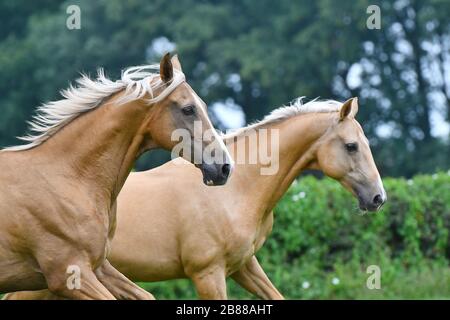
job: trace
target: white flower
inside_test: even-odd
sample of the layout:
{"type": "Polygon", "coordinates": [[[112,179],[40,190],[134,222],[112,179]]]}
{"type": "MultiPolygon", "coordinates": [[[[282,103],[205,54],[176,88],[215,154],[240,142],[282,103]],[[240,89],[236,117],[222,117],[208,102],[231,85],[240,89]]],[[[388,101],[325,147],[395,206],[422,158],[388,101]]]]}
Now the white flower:
{"type": "Polygon", "coordinates": [[[407,182],[408,185],[413,185],[413,180],[412,179],[408,179],[407,182]]]}
{"type": "Polygon", "coordinates": [[[340,283],[340,279],[336,277],[333,277],[331,282],[332,282],[333,285],[338,285],[340,283]]]}
{"type": "Polygon", "coordinates": [[[299,201],[299,200],[304,198],[306,197],[306,193],[303,191],[299,192],[299,193],[292,196],[292,200],[295,202],[299,201]]]}
{"type": "Polygon", "coordinates": [[[433,174],[432,177],[433,180],[437,179],[438,175],[437,177],[437,174],[433,174]]]}
{"type": "Polygon", "coordinates": [[[308,289],[310,287],[310,283],[308,281],[304,281],[302,284],[302,288],[304,289],[308,289]]]}

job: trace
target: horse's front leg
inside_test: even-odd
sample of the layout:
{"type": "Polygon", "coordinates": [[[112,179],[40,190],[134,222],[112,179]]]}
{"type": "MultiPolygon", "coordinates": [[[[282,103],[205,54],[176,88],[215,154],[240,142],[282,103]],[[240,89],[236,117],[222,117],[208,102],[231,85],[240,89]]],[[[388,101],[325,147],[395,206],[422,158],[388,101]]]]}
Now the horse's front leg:
{"type": "Polygon", "coordinates": [[[99,280],[117,299],[134,300],[154,300],[153,295],[141,288],[137,285],[127,278],[110,264],[108,260],[105,261],[95,272],[99,280]]]}
{"type": "Polygon", "coordinates": [[[226,300],[227,296],[226,279],[224,269],[214,266],[193,274],[191,278],[194,283],[198,295],[200,299],[211,300],[226,300]]]}
{"type": "Polygon", "coordinates": [[[231,275],[232,279],[245,289],[250,292],[263,299],[272,300],[280,300],[284,299],[284,298],[272,283],[266,274],[254,255],[249,261],[243,266],[238,271],[231,275]]]}
{"type": "Polygon", "coordinates": [[[80,288],[72,288],[67,285],[67,273],[61,278],[62,272],[52,272],[46,278],[50,289],[34,291],[24,291],[5,294],[2,300],[50,300],[73,299],[114,300],[117,298],[116,294],[105,285],[102,283],[101,278],[97,275],[97,271],[93,272],[90,268],[80,268],[80,288]]]}
{"type": "Polygon", "coordinates": [[[64,267],[59,266],[57,267],[52,267],[51,270],[44,269],[44,274],[46,277],[48,289],[35,291],[24,291],[9,293],[4,296],[2,300],[59,300],[64,299],[79,300],[116,300],[115,295],[107,289],[107,287],[101,282],[99,277],[88,267],[79,267],[80,287],[70,286],[68,280],[68,276],[64,267]]]}
{"type": "Polygon", "coordinates": [[[68,285],[67,276],[65,268],[60,270],[59,266],[49,272],[44,270],[49,290],[54,295],[48,295],[48,299],[59,298],[78,300],[116,300],[113,294],[109,292],[107,288],[102,284],[89,266],[80,267],[79,275],[81,276],[80,287],[76,287],[72,288],[72,286],[68,285]]]}

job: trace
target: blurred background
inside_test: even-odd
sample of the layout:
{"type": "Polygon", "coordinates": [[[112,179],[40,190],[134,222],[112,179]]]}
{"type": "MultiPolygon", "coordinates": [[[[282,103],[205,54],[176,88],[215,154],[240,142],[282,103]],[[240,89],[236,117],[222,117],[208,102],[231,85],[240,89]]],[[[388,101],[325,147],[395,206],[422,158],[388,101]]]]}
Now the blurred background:
{"type": "MultiPolygon", "coordinates": [[[[450,206],[449,202],[450,136],[450,0],[349,1],[263,0],[137,0],[61,1],[1,0],[0,8],[0,147],[21,143],[14,137],[26,133],[26,122],[39,104],[60,97],[58,91],[65,88],[83,72],[94,76],[97,67],[103,67],[111,78],[117,78],[124,67],[157,62],[166,51],[178,53],[188,81],[209,106],[210,115],[216,127],[222,130],[239,127],[261,118],[272,110],[298,97],[344,100],[353,96],[359,97],[360,108],[358,119],[363,126],[382,176],[391,178],[391,205],[369,223],[380,223],[369,228],[366,224],[371,217],[360,218],[349,205],[348,211],[334,207],[328,212],[317,212],[324,224],[331,223],[334,236],[326,232],[308,247],[299,250],[294,244],[308,243],[308,237],[301,238],[294,229],[287,237],[277,234],[293,224],[302,230],[311,217],[300,218],[304,209],[287,196],[279,207],[279,211],[287,211],[284,223],[275,221],[275,233],[261,255],[275,284],[290,298],[355,298],[450,297],[449,250],[450,206]],[[357,277],[366,277],[365,268],[371,255],[393,267],[389,280],[401,288],[422,279],[424,290],[369,292],[357,277]],[[68,6],[79,5],[81,16],[80,29],[69,30],[66,25],[68,6]],[[379,5],[381,24],[380,29],[368,29],[368,5],[379,5]],[[363,291],[354,291],[338,278],[339,271],[351,282],[363,291]],[[362,241],[372,241],[370,248],[355,248],[362,241]],[[338,214],[347,214],[353,218],[345,225],[338,214]],[[333,245],[346,237],[350,237],[344,246],[333,245]],[[355,233],[354,223],[368,233],[355,233]],[[419,188],[413,182],[428,181],[419,188]],[[280,260],[270,262],[269,255],[280,260]],[[322,248],[323,243],[330,243],[330,247],[322,248]],[[419,191],[425,198],[419,201],[419,191]]],[[[182,298],[194,296],[192,287],[184,281],[148,287],[163,297],[182,298]]],[[[168,154],[161,151],[142,157],[135,165],[139,171],[167,162],[168,154]]],[[[232,297],[247,297],[243,291],[231,286],[232,297]]],[[[311,186],[299,184],[292,192],[304,192],[311,186]]],[[[314,224],[313,231],[322,226],[314,224]]],[[[329,182],[331,190],[336,186],[329,182]]],[[[312,209],[318,203],[310,203],[312,209]]]]}
{"type": "MultiPolygon", "coordinates": [[[[450,39],[449,28],[450,2],[444,0],[422,1],[312,1],[292,0],[272,1],[267,0],[205,1],[191,0],[65,1],[0,1],[0,103],[2,114],[0,121],[0,146],[16,144],[15,136],[23,134],[34,108],[41,103],[59,97],[58,91],[64,88],[82,72],[94,75],[97,67],[104,67],[110,77],[119,77],[121,69],[134,65],[156,62],[165,51],[178,52],[190,83],[209,105],[211,114],[218,128],[238,127],[261,118],[271,110],[300,96],[344,100],[352,96],[359,96],[361,108],[358,117],[371,141],[374,154],[383,176],[406,176],[450,168],[449,126],[450,94],[450,39]],[[72,4],[79,5],[81,12],[81,29],[70,30],[66,27],[67,7],[72,4]],[[369,16],[366,11],[369,4],[379,4],[382,28],[369,30],[365,24],[369,16]]],[[[150,161],[139,161],[138,168],[143,169],[150,165],[150,161]]]]}

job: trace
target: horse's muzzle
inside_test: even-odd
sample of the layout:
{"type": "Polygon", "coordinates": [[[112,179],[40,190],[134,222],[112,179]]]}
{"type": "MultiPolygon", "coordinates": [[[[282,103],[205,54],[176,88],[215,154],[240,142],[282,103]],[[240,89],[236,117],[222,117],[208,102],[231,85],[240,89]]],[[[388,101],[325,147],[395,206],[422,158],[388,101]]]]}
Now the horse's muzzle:
{"type": "Polygon", "coordinates": [[[364,211],[377,211],[382,207],[386,200],[386,196],[383,194],[376,194],[376,195],[367,199],[364,197],[358,196],[359,204],[360,209],[364,211]]]}
{"type": "Polygon", "coordinates": [[[203,164],[199,166],[200,169],[203,175],[203,181],[205,185],[212,186],[218,186],[226,184],[231,174],[232,168],[231,164],[226,163],[224,164],[203,164]]]}

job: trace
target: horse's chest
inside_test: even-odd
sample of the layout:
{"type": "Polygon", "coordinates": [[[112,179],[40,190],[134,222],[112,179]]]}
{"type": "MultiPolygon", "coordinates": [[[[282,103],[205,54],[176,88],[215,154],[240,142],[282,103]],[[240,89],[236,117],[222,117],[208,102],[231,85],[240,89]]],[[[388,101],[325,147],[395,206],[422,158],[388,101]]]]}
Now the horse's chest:
{"type": "Polygon", "coordinates": [[[61,228],[61,232],[66,238],[69,246],[71,245],[77,248],[81,248],[89,258],[94,267],[97,267],[104,262],[110,249],[110,236],[112,227],[111,214],[109,208],[103,208],[100,206],[88,206],[75,212],[71,209],[71,219],[65,223],[60,223],[57,225],[61,228]]]}
{"type": "Polygon", "coordinates": [[[97,224],[92,226],[93,228],[97,230],[96,236],[97,240],[92,242],[90,245],[94,247],[93,257],[97,258],[100,264],[104,261],[109,254],[111,250],[111,243],[115,232],[116,226],[116,212],[115,207],[113,210],[102,213],[105,218],[100,220],[97,224]]]}
{"type": "Polygon", "coordinates": [[[254,255],[256,248],[253,240],[249,236],[246,240],[240,239],[234,239],[231,244],[228,245],[225,251],[225,258],[227,266],[228,272],[226,273],[230,274],[233,273],[237,270],[250,258],[254,255]]]}
{"type": "Polygon", "coordinates": [[[254,255],[257,250],[257,243],[255,234],[247,233],[249,234],[245,235],[241,232],[240,236],[236,236],[227,244],[225,252],[225,258],[229,272],[232,273],[239,269],[240,267],[254,255]]]}
{"type": "Polygon", "coordinates": [[[245,227],[245,221],[240,225],[236,225],[236,228],[230,233],[228,245],[226,247],[226,257],[229,273],[232,273],[236,271],[241,267],[261,248],[271,231],[273,224],[273,215],[271,211],[259,224],[250,226],[252,227],[245,227]]]}

